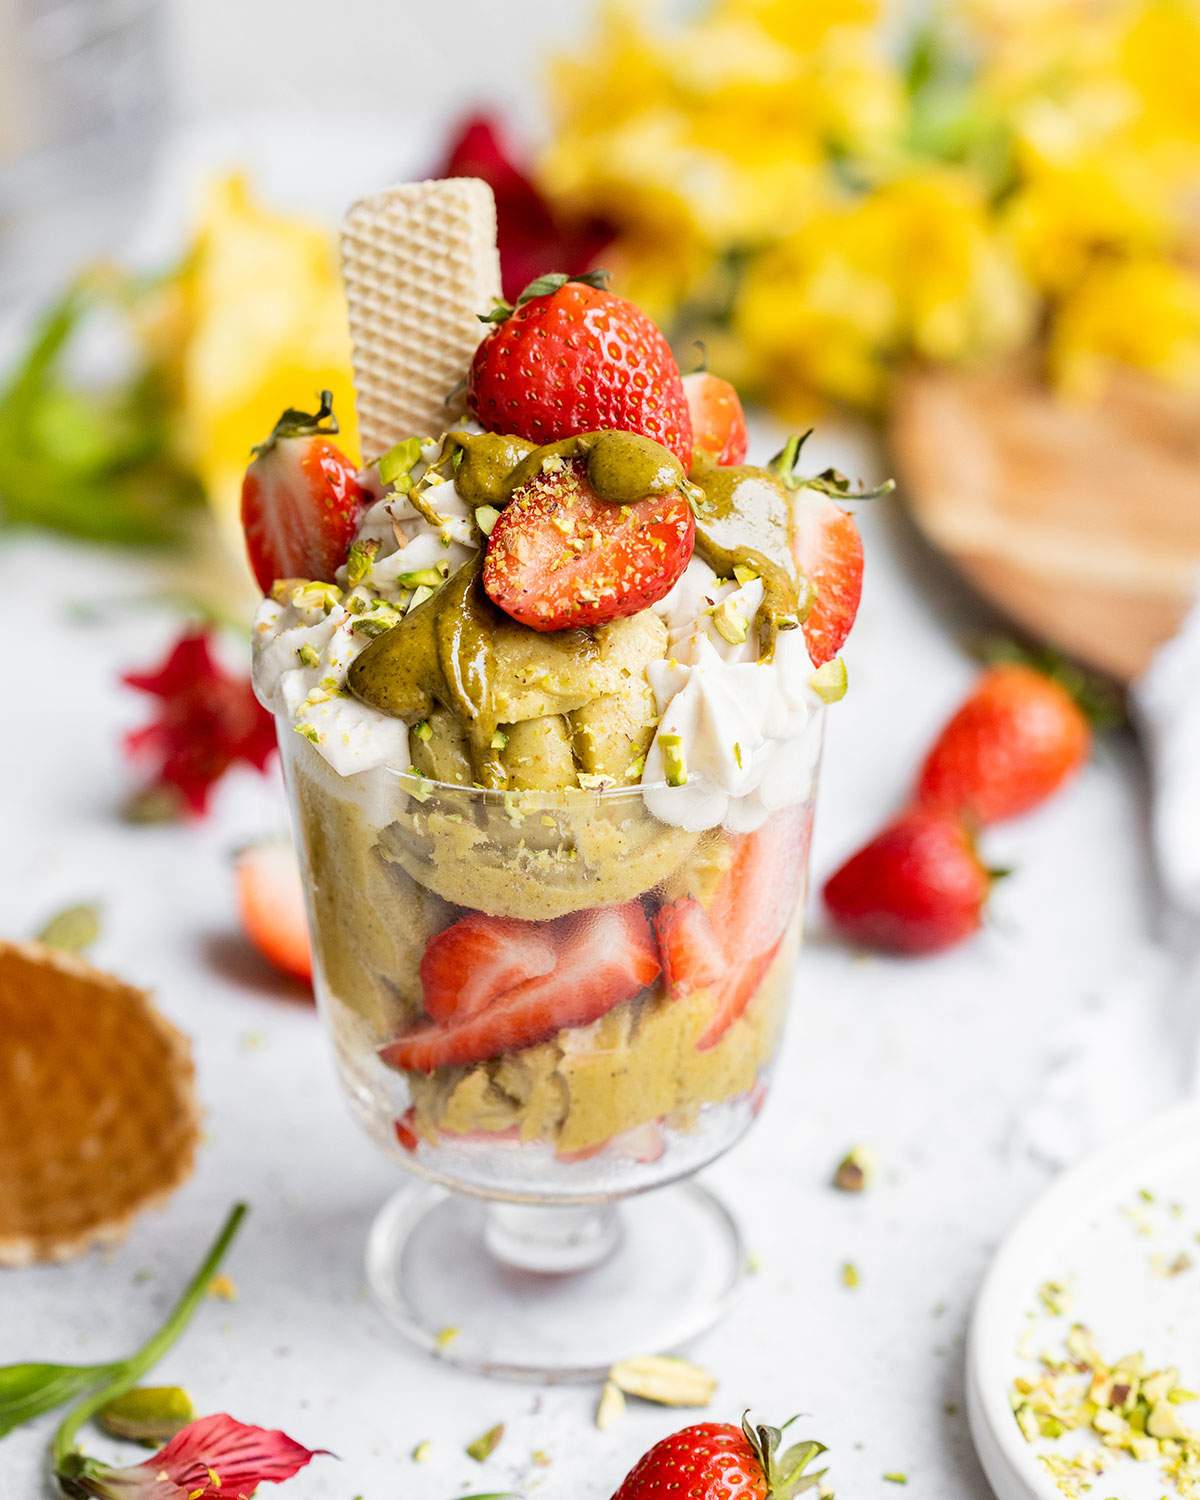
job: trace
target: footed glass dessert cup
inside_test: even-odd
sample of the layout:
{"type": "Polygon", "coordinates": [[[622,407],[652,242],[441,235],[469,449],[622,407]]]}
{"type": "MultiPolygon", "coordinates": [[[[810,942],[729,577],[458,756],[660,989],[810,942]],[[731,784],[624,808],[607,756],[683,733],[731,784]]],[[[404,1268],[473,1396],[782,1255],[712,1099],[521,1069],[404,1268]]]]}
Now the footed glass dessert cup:
{"type": "Polygon", "coordinates": [[[279,736],[312,931],[317,999],[351,1108],[366,1131],[412,1178],[382,1210],[369,1237],[368,1278],[382,1309],[409,1338],[444,1359],[490,1373],[547,1378],[595,1377],[618,1358],[675,1348],[707,1327],[728,1307],[745,1268],[745,1250],[733,1215],[692,1176],[738,1141],[762,1106],[785,1020],[800,939],[823,713],[817,709],[799,732],[767,811],[731,808],[725,824],[690,833],[650,811],[683,788],[642,786],[511,792],[442,783],[383,767],[339,776],[284,716],[279,736]]]}

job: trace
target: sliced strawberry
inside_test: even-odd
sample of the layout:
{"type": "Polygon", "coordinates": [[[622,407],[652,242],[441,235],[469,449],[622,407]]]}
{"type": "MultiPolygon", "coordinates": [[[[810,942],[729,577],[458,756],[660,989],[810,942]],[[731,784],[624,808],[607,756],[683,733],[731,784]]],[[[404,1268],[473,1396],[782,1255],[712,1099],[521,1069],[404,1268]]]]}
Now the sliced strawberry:
{"type": "Polygon", "coordinates": [[[284,972],[306,982],[312,979],[312,956],[299,867],[292,845],[286,839],[251,845],[240,852],[235,863],[235,881],[238,906],[243,928],[254,947],[273,965],[284,972]]]}
{"type": "Polygon", "coordinates": [[[739,465],[745,462],[748,446],[748,436],[745,415],[736,390],[730,382],[707,371],[699,371],[682,378],[691,421],[694,448],[710,456],[720,465],[739,465]]]}
{"type": "Polygon", "coordinates": [[[655,930],[659,945],[665,982],[671,995],[678,996],[716,983],[726,975],[730,963],[724,946],[704,907],[692,897],[686,897],[663,906],[655,916],[655,930]]]}
{"type": "Polygon", "coordinates": [[[345,560],[369,496],[357,480],[353,464],[327,436],[338,431],[329,392],[323,392],[320,411],[311,415],[291,409],[284,412],[268,440],[258,448],[242,482],[241,516],[249,560],[260,588],[266,594],[276,579],[290,577],[330,581],[345,560]]]}
{"type": "Polygon", "coordinates": [[[548,974],[555,967],[556,953],[543,924],[470,913],[439,933],[430,941],[421,960],[420,971],[426,1013],[441,1022],[473,1015],[522,982],[548,974]]]}
{"type": "Polygon", "coordinates": [[[800,489],[794,496],[792,548],[796,563],[808,582],[812,604],[802,627],[810,657],[817,667],[837,656],[853,625],[861,598],[863,573],[863,547],[854,519],[831,499],[815,490],[800,489]]]}
{"type": "Polygon", "coordinates": [[[712,1047],[745,1010],[775,956],[794,909],[807,855],[809,817],[803,809],[785,809],[775,814],[755,833],[738,836],[733,861],[708,909],[687,897],[661,908],[655,920],[665,971],[673,995],[680,996],[710,987],[714,992],[713,1016],[697,1044],[699,1051],[712,1047]]]}
{"type": "Polygon", "coordinates": [[[542,472],[518,489],[495,523],[488,542],[482,577],[485,592],[502,610],[521,623],[541,632],[593,625],[633,615],[665,596],[686,568],[694,547],[695,519],[687,498],[677,488],[627,505],[610,504],[597,496],[580,461],[572,459],[555,472],[542,472]]]}
{"type": "Polygon", "coordinates": [[[650,927],[639,902],[631,902],[619,907],[602,908],[553,923],[558,960],[552,973],[523,982],[475,1014],[443,1023],[424,1024],[380,1049],[382,1060],[397,1068],[428,1072],[443,1066],[474,1063],[545,1040],[563,1028],[590,1024],[619,1003],[638,994],[658,977],[660,966],[650,927]]]}

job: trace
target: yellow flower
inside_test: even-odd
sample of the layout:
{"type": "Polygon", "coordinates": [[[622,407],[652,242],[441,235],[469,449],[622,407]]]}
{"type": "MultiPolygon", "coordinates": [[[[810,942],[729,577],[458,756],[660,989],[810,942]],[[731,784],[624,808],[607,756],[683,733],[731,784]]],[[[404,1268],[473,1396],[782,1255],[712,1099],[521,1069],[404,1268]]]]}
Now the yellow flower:
{"type": "Polygon", "coordinates": [[[758,259],[748,270],[736,311],[735,328],[768,370],[767,382],[795,383],[857,405],[875,405],[883,398],[894,361],[908,354],[938,360],[958,360],[1016,345],[1027,335],[1032,308],[1011,262],[992,230],[985,198],[970,178],[949,168],[935,167],[907,174],[860,198],[831,205],[812,215],[801,231],[758,259]]]}
{"type": "Polygon", "coordinates": [[[1113,364],[1126,364],[1190,389],[1200,389],[1200,274],[1186,267],[1149,257],[1126,261],[1098,262],[1059,308],[1051,330],[1049,353],[1051,373],[1057,384],[1070,394],[1086,398],[1100,395],[1113,364]]]}
{"type": "Polygon", "coordinates": [[[302,219],[270,211],[254,200],[242,176],[231,176],[212,184],[181,284],[183,339],[179,361],[181,441],[186,454],[201,478],[225,535],[241,554],[238,512],[241,479],[253,444],[261,441],[287,405],[307,409],[322,388],[331,389],[342,432],[339,442],[354,456],[357,448],[348,328],[334,238],[327,230],[302,219]]]}

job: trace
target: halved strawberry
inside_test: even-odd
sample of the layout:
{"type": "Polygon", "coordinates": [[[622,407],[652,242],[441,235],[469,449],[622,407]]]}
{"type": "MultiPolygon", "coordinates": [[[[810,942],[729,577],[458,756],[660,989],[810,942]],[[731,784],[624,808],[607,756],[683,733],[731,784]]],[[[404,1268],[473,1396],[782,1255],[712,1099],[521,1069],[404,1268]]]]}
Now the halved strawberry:
{"type": "Polygon", "coordinates": [[[443,1066],[474,1063],[545,1040],[563,1028],[590,1024],[620,1002],[637,995],[658,977],[660,966],[650,927],[639,902],[577,914],[546,926],[554,933],[558,962],[551,973],[522,982],[477,1013],[443,1023],[425,1024],[379,1049],[381,1058],[392,1067],[427,1072],[443,1066]]]}
{"type": "Polygon", "coordinates": [[[254,947],[273,965],[284,972],[306,982],[312,979],[312,956],[299,867],[292,844],[284,838],[248,846],[239,853],[235,862],[235,881],[237,901],[243,928],[254,947]]]}
{"type": "Polygon", "coordinates": [[[330,581],[346,558],[368,496],[357,480],[353,464],[328,436],[339,432],[330,392],[323,391],[319,411],[310,415],[290,408],[283,413],[266,442],[259,446],[242,482],[241,515],[250,565],[264,594],[277,579],[289,577],[330,581]]]}
{"type": "Polygon", "coordinates": [[[748,446],[748,436],[745,415],[735,388],[730,382],[707,371],[697,371],[682,378],[691,421],[694,449],[709,455],[720,465],[739,465],[745,462],[748,446]]]}
{"type": "Polygon", "coordinates": [[[811,606],[802,626],[809,654],[816,667],[837,656],[853,625],[861,600],[863,572],[863,547],[854,518],[827,496],[815,490],[799,489],[793,497],[792,550],[797,565],[809,584],[811,606]]]}
{"type": "Polygon", "coordinates": [[[429,943],[419,965],[426,1013],[439,1022],[473,1015],[522,982],[548,973],[555,967],[556,953],[543,924],[470,913],[436,935],[429,943]]]}
{"type": "Polygon", "coordinates": [[[513,618],[541,632],[598,624],[632,615],[665,596],[686,568],[694,547],[695,519],[687,498],[678,488],[623,506],[601,500],[589,482],[582,461],[572,459],[555,471],[543,471],[517,490],[491,530],[481,580],[490,599],[513,618]]]}
{"type": "Polygon", "coordinates": [[[803,808],[778,811],[755,833],[737,836],[734,858],[711,904],[706,908],[692,898],[684,898],[662,907],[655,920],[666,976],[676,997],[710,987],[715,995],[712,1016],[697,1044],[699,1051],[712,1047],[744,1012],[776,954],[796,903],[807,855],[808,817],[803,808]]]}
{"type": "Polygon", "coordinates": [[[677,996],[714,984],[726,975],[729,965],[727,953],[704,907],[695,898],[685,897],[663,906],[656,915],[654,924],[662,961],[664,978],[669,994],[677,996]]]}

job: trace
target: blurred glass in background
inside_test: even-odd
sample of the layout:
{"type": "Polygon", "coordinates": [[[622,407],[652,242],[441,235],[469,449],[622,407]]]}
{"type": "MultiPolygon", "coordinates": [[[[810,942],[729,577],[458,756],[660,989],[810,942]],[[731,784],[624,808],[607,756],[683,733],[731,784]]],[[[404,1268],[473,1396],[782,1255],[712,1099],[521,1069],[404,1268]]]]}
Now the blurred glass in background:
{"type": "Polygon", "coordinates": [[[0,0],[0,303],[56,289],[82,262],[116,250],[143,195],[163,131],[167,105],[165,26],[160,0],[0,0]]]}

